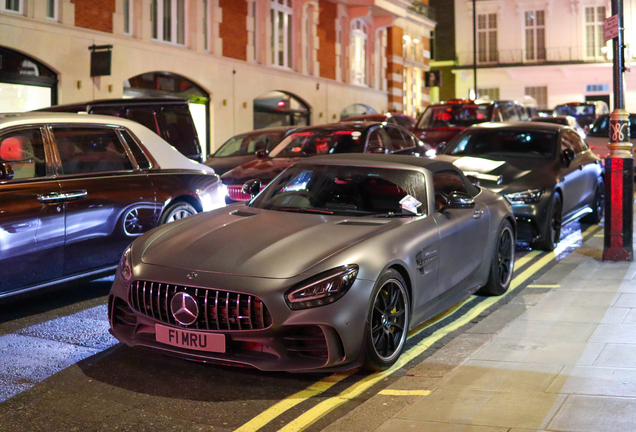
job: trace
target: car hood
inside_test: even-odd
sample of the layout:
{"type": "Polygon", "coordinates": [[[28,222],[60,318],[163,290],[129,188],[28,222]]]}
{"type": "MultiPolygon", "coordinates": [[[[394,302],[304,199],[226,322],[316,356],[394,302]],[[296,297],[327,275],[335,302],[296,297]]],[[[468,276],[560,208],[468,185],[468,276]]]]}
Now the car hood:
{"type": "Polygon", "coordinates": [[[464,127],[446,127],[448,128],[426,129],[414,129],[412,132],[422,141],[434,147],[435,147],[442,142],[447,142],[449,141],[465,129],[464,127]]]}
{"type": "Polygon", "coordinates": [[[459,168],[472,180],[477,180],[480,186],[499,192],[518,191],[535,188],[542,188],[547,184],[554,181],[558,168],[553,160],[536,158],[510,158],[505,161],[478,157],[455,157],[443,155],[437,158],[449,161],[459,168]]]}
{"type": "Polygon", "coordinates": [[[249,162],[256,159],[256,155],[253,154],[251,155],[231,156],[227,157],[214,157],[212,156],[207,159],[204,164],[209,167],[213,168],[215,172],[219,175],[221,175],[241,165],[249,162]]]}
{"type": "Polygon", "coordinates": [[[289,166],[301,158],[265,158],[251,161],[241,165],[225,173],[221,178],[224,184],[229,185],[242,185],[247,181],[253,179],[259,179],[263,185],[268,183],[289,166]]]}
{"type": "Polygon", "coordinates": [[[165,225],[144,248],[141,258],[143,263],[195,271],[269,278],[289,278],[299,275],[322,260],[348,247],[400,224],[399,220],[372,220],[356,218],[352,220],[342,217],[295,213],[256,209],[245,206],[233,206],[188,218],[175,226],[165,225]]]}

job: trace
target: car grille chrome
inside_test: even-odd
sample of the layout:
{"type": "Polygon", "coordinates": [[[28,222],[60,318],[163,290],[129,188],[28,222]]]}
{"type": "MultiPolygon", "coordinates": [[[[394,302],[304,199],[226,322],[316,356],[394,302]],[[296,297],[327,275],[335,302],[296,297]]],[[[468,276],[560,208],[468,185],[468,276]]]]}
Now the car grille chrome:
{"type": "Polygon", "coordinates": [[[251,295],[233,292],[204,288],[199,288],[148,281],[134,281],[130,287],[128,300],[131,307],[138,312],[165,323],[184,327],[175,320],[170,310],[171,300],[177,292],[185,292],[196,298],[200,309],[198,319],[192,324],[186,327],[191,328],[211,330],[251,330],[264,329],[272,325],[272,318],[267,308],[259,298],[251,295]]]}
{"type": "Polygon", "coordinates": [[[243,192],[242,186],[238,185],[229,185],[228,188],[228,194],[230,198],[231,199],[235,201],[249,201],[252,197],[250,194],[243,192]]]}

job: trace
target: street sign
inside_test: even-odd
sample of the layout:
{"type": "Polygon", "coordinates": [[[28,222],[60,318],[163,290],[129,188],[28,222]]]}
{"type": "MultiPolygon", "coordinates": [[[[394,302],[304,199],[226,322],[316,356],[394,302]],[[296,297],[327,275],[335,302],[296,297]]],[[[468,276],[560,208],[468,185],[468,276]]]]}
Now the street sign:
{"type": "Polygon", "coordinates": [[[605,42],[618,37],[619,26],[618,25],[618,15],[614,15],[604,20],[604,38],[605,42]]]}

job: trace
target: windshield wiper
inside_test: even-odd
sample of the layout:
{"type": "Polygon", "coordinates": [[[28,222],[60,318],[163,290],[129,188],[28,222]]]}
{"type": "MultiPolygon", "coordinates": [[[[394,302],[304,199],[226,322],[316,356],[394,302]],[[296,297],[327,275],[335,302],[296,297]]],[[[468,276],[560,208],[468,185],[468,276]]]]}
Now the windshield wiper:
{"type": "Polygon", "coordinates": [[[373,217],[378,218],[397,218],[410,217],[414,217],[421,216],[421,215],[414,213],[397,213],[389,212],[387,213],[381,214],[377,214],[373,215],[373,217]]]}
{"type": "Polygon", "coordinates": [[[292,212],[303,213],[310,213],[325,214],[329,214],[331,215],[335,213],[332,211],[326,210],[322,210],[310,208],[287,207],[286,207],[285,207],[277,209],[277,210],[282,211],[292,212]]]}

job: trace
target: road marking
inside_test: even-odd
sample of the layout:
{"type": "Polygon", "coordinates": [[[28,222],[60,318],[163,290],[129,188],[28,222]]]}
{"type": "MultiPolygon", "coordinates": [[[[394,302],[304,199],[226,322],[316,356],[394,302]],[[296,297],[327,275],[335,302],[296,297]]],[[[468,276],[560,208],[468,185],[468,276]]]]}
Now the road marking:
{"type": "Polygon", "coordinates": [[[535,258],[535,257],[541,252],[537,250],[533,250],[529,252],[523,257],[518,260],[516,260],[514,266],[514,270],[517,270],[535,258]]]}
{"type": "Polygon", "coordinates": [[[427,396],[432,392],[428,390],[398,390],[386,389],[379,392],[378,394],[382,395],[395,396],[427,396]]]}
{"type": "MultiPolygon", "coordinates": [[[[322,402],[307,411],[279,430],[279,432],[300,432],[336,408],[359,396],[365,391],[380,381],[403,367],[409,362],[427,350],[437,341],[468,323],[482,312],[509,295],[529,278],[556,258],[556,254],[552,252],[547,254],[538,261],[513,279],[507,292],[500,297],[486,297],[457,320],[439,329],[404,353],[400,357],[392,367],[384,371],[368,375],[341,392],[338,396],[333,397],[322,402]]],[[[315,390],[307,392],[311,389],[317,389],[316,385],[328,379],[338,380],[325,388],[325,390],[358,370],[354,369],[347,374],[341,373],[334,374],[277,403],[239,428],[234,432],[255,432],[278,416],[307,399],[322,393],[315,390]]],[[[583,237],[601,228],[597,226],[591,226],[583,233],[583,237]]],[[[449,314],[443,314],[439,320],[444,319],[457,313],[458,308],[449,314]]],[[[520,267],[526,264],[529,260],[524,260],[525,257],[519,260],[520,267]]],[[[421,329],[408,336],[413,337],[425,329],[421,329]]],[[[532,251],[528,254],[535,252],[533,256],[539,255],[540,251],[532,251]]]]}
{"type": "Polygon", "coordinates": [[[543,284],[545,285],[539,284],[532,284],[530,285],[529,285],[525,288],[558,288],[561,286],[558,284],[543,284]]]}

